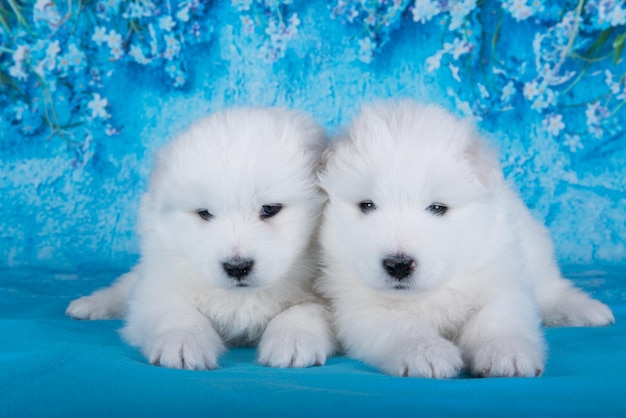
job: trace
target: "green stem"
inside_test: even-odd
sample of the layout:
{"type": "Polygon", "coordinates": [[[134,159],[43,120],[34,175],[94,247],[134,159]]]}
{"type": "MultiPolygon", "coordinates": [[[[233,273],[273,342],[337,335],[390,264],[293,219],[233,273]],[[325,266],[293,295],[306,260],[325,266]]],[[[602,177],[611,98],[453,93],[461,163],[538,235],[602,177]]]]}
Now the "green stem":
{"type": "Polygon", "coordinates": [[[491,40],[492,59],[497,63],[501,65],[502,65],[502,63],[499,59],[497,55],[497,52],[496,47],[500,37],[500,32],[502,23],[503,15],[501,10],[500,14],[493,34],[491,40]]]}
{"type": "Polygon", "coordinates": [[[3,13],[1,13],[4,10],[0,10],[0,24],[4,27],[7,33],[11,33],[11,30],[9,25],[7,21],[6,21],[3,13]]]}
{"type": "Polygon", "coordinates": [[[31,35],[35,35],[34,34],[30,26],[21,13],[20,8],[20,6],[14,1],[16,0],[6,0],[13,11],[18,21],[19,22],[24,26],[31,35]]]}
{"type": "Polygon", "coordinates": [[[0,85],[4,84],[9,86],[11,88],[16,91],[20,98],[27,102],[29,101],[28,97],[21,91],[19,87],[13,80],[13,79],[2,72],[0,72],[0,85]]]}
{"type": "Polygon", "coordinates": [[[573,82],[565,89],[559,94],[563,95],[569,92],[583,77],[586,74],[587,68],[586,66],[584,69],[580,71],[580,72],[573,82]]]}
{"type": "Polygon", "coordinates": [[[626,103],[626,102],[622,101],[623,102],[620,102],[610,114],[610,118],[611,117],[615,116],[622,106],[623,107],[626,103]]]}
{"type": "Polygon", "coordinates": [[[573,48],[574,43],[579,31],[579,23],[582,12],[582,10],[585,0],[578,0],[578,2],[575,13],[574,27],[571,33],[567,44],[561,55],[559,63],[555,67],[555,73],[557,73],[561,66],[565,61],[568,55],[569,55],[573,48]]]}
{"type": "Polygon", "coordinates": [[[582,107],[587,105],[590,103],[594,103],[600,101],[604,99],[608,96],[610,96],[610,94],[603,94],[587,101],[581,103],[569,104],[570,105],[562,104],[560,107],[565,109],[582,107]]]}
{"type": "Polygon", "coordinates": [[[613,55],[613,51],[611,51],[611,52],[601,57],[593,58],[591,58],[585,57],[574,52],[571,53],[572,58],[578,59],[589,64],[603,61],[604,60],[611,57],[613,55]]]}

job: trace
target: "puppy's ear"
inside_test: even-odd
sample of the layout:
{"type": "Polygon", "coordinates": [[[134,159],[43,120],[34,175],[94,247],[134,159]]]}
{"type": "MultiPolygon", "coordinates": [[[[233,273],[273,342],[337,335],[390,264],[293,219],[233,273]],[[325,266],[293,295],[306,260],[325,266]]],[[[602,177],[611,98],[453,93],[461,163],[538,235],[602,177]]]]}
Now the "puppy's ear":
{"type": "Polygon", "coordinates": [[[166,150],[162,149],[157,152],[153,160],[153,165],[150,176],[148,184],[148,191],[154,194],[157,192],[157,188],[163,183],[166,176],[168,169],[164,156],[165,151],[166,150]]]}
{"type": "Polygon", "coordinates": [[[338,141],[334,139],[334,141],[330,143],[322,153],[321,155],[319,169],[319,173],[322,173],[326,171],[329,163],[333,158],[333,157],[336,152],[337,145],[338,141]]]}
{"type": "Polygon", "coordinates": [[[322,154],[320,160],[319,173],[325,173],[329,168],[329,167],[336,158],[339,158],[338,154],[342,148],[348,146],[350,135],[345,127],[335,134],[331,140],[327,141],[327,145],[322,154]]]}
{"type": "Polygon", "coordinates": [[[346,161],[350,161],[349,166],[352,162],[354,153],[350,152],[352,148],[352,142],[348,134],[334,137],[321,155],[319,167],[317,174],[318,180],[318,184],[327,195],[330,192],[329,187],[336,183],[330,180],[329,177],[336,177],[345,167],[346,161]]]}
{"type": "Polygon", "coordinates": [[[490,146],[484,138],[477,132],[473,130],[470,141],[465,150],[465,158],[469,163],[478,180],[487,188],[491,188],[497,186],[504,180],[502,170],[500,164],[497,150],[490,146]]]}

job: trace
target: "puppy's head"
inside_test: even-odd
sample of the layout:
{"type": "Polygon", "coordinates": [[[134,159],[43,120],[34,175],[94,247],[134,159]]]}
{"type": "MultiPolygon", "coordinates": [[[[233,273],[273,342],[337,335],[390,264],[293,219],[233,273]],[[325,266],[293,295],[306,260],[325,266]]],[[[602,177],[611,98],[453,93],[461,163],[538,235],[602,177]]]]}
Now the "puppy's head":
{"type": "Polygon", "coordinates": [[[497,157],[484,143],[470,123],[456,119],[441,108],[406,102],[381,103],[364,108],[354,121],[347,134],[332,144],[323,156],[324,165],[320,172],[320,184],[328,194],[329,202],[325,209],[321,237],[325,260],[329,269],[342,271],[374,289],[403,293],[437,288],[449,279],[460,269],[469,268],[479,261],[482,249],[492,231],[493,217],[497,216],[492,197],[503,181],[497,157]]]}
{"type": "Polygon", "coordinates": [[[310,119],[298,113],[282,109],[256,108],[238,108],[214,114],[196,123],[159,151],[147,192],[142,200],[140,220],[140,231],[142,238],[142,257],[156,258],[166,262],[189,264],[213,285],[225,288],[261,288],[271,285],[302,265],[306,267],[305,252],[318,219],[318,214],[324,200],[317,189],[316,172],[320,156],[326,141],[324,132],[310,119]]]}

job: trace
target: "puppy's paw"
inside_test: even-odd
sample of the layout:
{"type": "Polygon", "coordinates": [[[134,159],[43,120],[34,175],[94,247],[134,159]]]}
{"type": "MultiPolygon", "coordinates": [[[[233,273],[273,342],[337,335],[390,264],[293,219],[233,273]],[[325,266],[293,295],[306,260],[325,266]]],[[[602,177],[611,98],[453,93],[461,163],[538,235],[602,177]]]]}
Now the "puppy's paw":
{"type": "Polygon", "coordinates": [[[66,310],[66,315],[74,319],[88,320],[117,319],[121,318],[123,314],[123,305],[112,299],[106,294],[102,293],[96,293],[91,295],[82,297],[72,301],[68,306],[66,310]]]}
{"type": "Polygon", "coordinates": [[[472,374],[482,377],[511,377],[515,376],[524,377],[536,377],[542,375],[544,368],[544,359],[543,346],[534,344],[526,340],[509,338],[498,341],[487,342],[473,351],[466,353],[467,360],[472,374]]]}
{"type": "Polygon", "coordinates": [[[211,341],[211,338],[204,335],[200,331],[196,330],[196,332],[180,331],[171,331],[162,335],[154,340],[151,345],[143,348],[144,353],[150,362],[155,365],[171,368],[194,370],[210,370],[218,367],[218,357],[224,351],[224,347],[221,341],[211,341]]]}
{"type": "Polygon", "coordinates": [[[576,312],[568,317],[567,325],[572,326],[604,326],[612,324],[616,321],[615,320],[612,312],[608,306],[599,301],[589,298],[585,303],[581,303],[577,308],[576,312]]]}
{"type": "Polygon", "coordinates": [[[327,357],[335,353],[337,343],[330,325],[329,315],[325,307],[317,303],[304,303],[292,307],[282,312],[270,321],[258,345],[258,362],[273,367],[285,368],[289,367],[302,368],[317,365],[323,365],[327,357]]]}
{"type": "Polygon", "coordinates": [[[301,329],[297,329],[290,332],[276,333],[272,333],[264,335],[258,346],[258,361],[262,364],[272,367],[285,368],[303,368],[316,365],[324,365],[327,355],[332,352],[333,342],[326,339],[325,337],[308,332],[301,329]]]}
{"type": "Polygon", "coordinates": [[[386,359],[381,368],[389,374],[400,376],[435,378],[451,378],[458,375],[463,365],[460,349],[451,342],[440,337],[425,340],[421,340],[416,343],[403,345],[394,351],[393,358],[386,359]]]}
{"type": "Polygon", "coordinates": [[[553,289],[544,297],[544,301],[540,303],[543,324],[547,326],[605,326],[615,323],[614,317],[609,307],[601,302],[592,298],[585,292],[572,286],[565,281],[566,285],[553,289]]]}
{"type": "Polygon", "coordinates": [[[552,308],[550,312],[544,315],[543,321],[546,326],[580,326],[578,327],[590,326],[594,327],[599,326],[605,326],[613,324],[615,321],[613,314],[609,307],[601,302],[593,299],[585,295],[581,295],[575,300],[570,300],[552,308]]]}

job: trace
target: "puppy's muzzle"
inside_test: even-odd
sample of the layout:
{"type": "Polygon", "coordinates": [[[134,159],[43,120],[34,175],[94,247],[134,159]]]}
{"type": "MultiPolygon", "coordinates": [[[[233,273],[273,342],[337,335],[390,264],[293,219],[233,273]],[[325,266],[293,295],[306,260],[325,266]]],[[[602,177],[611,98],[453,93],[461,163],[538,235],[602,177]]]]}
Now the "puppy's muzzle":
{"type": "Polygon", "coordinates": [[[242,280],[249,275],[253,268],[254,264],[254,260],[236,257],[227,261],[223,263],[223,268],[227,275],[232,278],[238,281],[242,280]]]}
{"type": "Polygon", "coordinates": [[[415,259],[406,255],[402,254],[393,255],[383,259],[382,262],[383,267],[388,274],[396,279],[400,281],[408,277],[416,269],[417,263],[415,259]]]}

